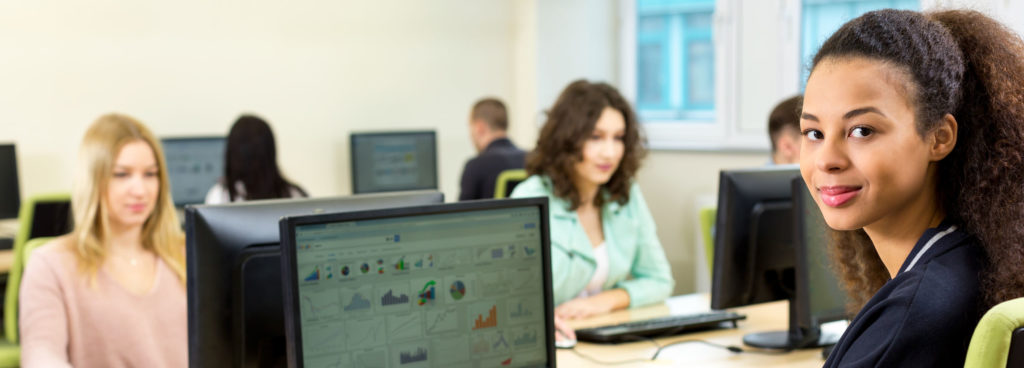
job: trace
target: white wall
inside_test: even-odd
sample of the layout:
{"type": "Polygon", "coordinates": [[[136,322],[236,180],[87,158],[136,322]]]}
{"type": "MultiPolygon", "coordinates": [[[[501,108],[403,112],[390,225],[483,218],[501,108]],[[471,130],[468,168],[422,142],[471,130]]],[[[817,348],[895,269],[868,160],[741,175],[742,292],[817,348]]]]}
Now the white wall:
{"type": "Polygon", "coordinates": [[[4,2],[0,7],[0,141],[17,141],[23,194],[69,190],[74,155],[86,126],[104,112],[117,111],[135,115],[159,135],[225,134],[234,118],[241,112],[255,112],[270,120],[278,140],[279,162],[287,175],[318,196],[350,193],[348,138],[349,131],[412,128],[429,128],[438,130],[440,185],[448,198],[456,198],[461,165],[474,154],[466,129],[469,108],[476,98],[489,94],[510,100],[515,95],[515,2],[507,1],[442,0],[425,2],[313,1],[290,3],[275,1],[239,1],[211,2],[192,0],[158,3],[112,0],[97,2],[48,1],[4,2]]]}
{"type": "MultiPolygon", "coordinates": [[[[463,162],[474,154],[465,129],[469,105],[484,94],[507,99],[511,108],[511,135],[522,147],[533,147],[543,114],[568,82],[580,78],[618,83],[618,2],[614,0],[504,1],[440,0],[425,2],[310,1],[298,5],[267,1],[234,1],[211,4],[197,0],[154,5],[123,0],[109,0],[91,4],[51,1],[0,3],[0,141],[17,141],[22,195],[69,190],[75,153],[85,128],[99,115],[113,110],[135,115],[161,136],[225,134],[234,118],[241,112],[256,112],[271,122],[278,140],[279,161],[286,174],[317,196],[350,194],[348,135],[350,131],[431,127],[439,132],[440,186],[449,199],[455,198],[463,162]]],[[[760,154],[652,152],[638,178],[651,207],[677,280],[676,293],[693,292],[694,217],[693,200],[699,194],[715,193],[719,168],[761,165],[767,157],[760,154]]]]}
{"type": "MultiPolygon", "coordinates": [[[[158,135],[224,134],[239,112],[260,113],[274,125],[279,147],[279,162],[287,174],[317,196],[350,194],[348,133],[361,130],[429,128],[438,130],[441,188],[449,199],[455,199],[463,162],[474,154],[465,127],[470,104],[483,95],[494,95],[510,102],[512,139],[526,148],[533,147],[543,114],[566,84],[579,77],[619,84],[619,2],[615,0],[449,0],[380,2],[313,0],[295,4],[268,0],[207,2],[192,0],[155,4],[118,0],[85,3],[47,0],[0,4],[0,141],[17,141],[23,195],[69,189],[73,160],[83,131],[100,113],[122,111],[144,120],[158,135]]],[[[698,290],[695,274],[697,197],[715,196],[720,169],[761,166],[769,159],[766,152],[728,153],[716,152],[653,151],[638,176],[677,280],[676,294],[698,290]]],[[[779,54],[788,37],[795,37],[782,13],[794,0],[738,0],[742,20],[736,115],[744,129],[762,130],[770,107],[798,88],[784,76],[799,72],[779,54]]],[[[1001,13],[1021,10],[1022,4],[1000,0],[925,0],[948,6],[969,3],[1001,13]]],[[[1024,18],[1005,19],[1019,30],[1024,18]]]]}

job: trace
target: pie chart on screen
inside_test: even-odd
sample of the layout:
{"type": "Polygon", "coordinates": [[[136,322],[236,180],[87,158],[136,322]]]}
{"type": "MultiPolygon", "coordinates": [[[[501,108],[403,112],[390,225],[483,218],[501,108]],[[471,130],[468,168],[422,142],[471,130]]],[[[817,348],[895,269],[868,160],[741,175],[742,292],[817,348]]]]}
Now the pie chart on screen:
{"type": "Polygon", "coordinates": [[[466,290],[464,283],[460,280],[456,280],[451,284],[450,291],[451,295],[454,300],[461,300],[465,296],[466,290]]]}

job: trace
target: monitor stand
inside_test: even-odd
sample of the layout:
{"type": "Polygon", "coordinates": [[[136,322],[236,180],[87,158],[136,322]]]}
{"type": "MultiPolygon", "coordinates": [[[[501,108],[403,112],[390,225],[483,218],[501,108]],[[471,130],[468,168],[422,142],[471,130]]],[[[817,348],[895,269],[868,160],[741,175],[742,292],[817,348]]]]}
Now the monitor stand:
{"type": "Polygon", "coordinates": [[[846,327],[846,321],[837,321],[825,323],[813,327],[801,326],[798,320],[795,300],[791,298],[789,302],[789,330],[758,332],[745,335],[742,340],[745,345],[757,348],[768,349],[788,350],[823,347],[836,344],[846,327]]]}
{"type": "Polygon", "coordinates": [[[791,350],[798,349],[823,347],[835,344],[839,340],[834,336],[821,336],[817,330],[805,338],[799,338],[791,335],[791,331],[768,331],[744,335],[743,340],[744,344],[752,347],[766,349],[791,350]],[[814,338],[809,337],[814,336],[814,338]]]}

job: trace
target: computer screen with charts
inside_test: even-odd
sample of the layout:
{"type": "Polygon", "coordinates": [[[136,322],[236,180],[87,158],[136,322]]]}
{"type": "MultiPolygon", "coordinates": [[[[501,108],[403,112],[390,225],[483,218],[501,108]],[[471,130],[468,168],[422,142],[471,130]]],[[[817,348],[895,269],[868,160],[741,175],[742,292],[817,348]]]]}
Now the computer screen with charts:
{"type": "Polygon", "coordinates": [[[341,214],[292,217],[281,221],[289,363],[297,367],[554,367],[553,324],[546,198],[508,199],[341,214]]]}
{"type": "Polygon", "coordinates": [[[192,138],[164,138],[162,141],[172,195],[175,205],[182,206],[189,204],[201,204],[205,202],[206,194],[224,173],[225,145],[225,137],[194,137],[192,138]]]}
{"type": "Polygon", "coordinates": [[[437,189],[438,185],[436,139],[434,131],[412,131],[407,132],[358,133],[350,135],[350,150],[353,193],[364,193],[407,190],[437,189]]]}

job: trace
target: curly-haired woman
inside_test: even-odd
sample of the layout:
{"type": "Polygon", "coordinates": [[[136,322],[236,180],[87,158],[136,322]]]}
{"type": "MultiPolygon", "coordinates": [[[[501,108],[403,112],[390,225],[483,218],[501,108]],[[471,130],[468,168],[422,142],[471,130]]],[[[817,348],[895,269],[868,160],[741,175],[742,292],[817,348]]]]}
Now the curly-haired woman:
{"type": "Polygon", "coordinates": [[[632,306],[640,306],[661,301],[670,295],[674,282],[669,265],[656,233],[654,221],[634,178],[645,152],[637,118],[629,105],[615,88],[603,83],[593,83],[580,80],[568,85],[551,109],[533,152],[528,155],[526,167],[531,177],[516,187],[511,197],[549,197],[553,283],[558,329],[571,336],[561,321],[601,314],[632,306]]]}
{"type": "Polygon", "coordinates": [[[801,172],[829,226],[835,230],[833,260],[858,312],[828,360],[825,367],[962,366],[972,331],[986,306],[1024,294],[1024,227],[1020,226],[1024,205],[1024,43],[1010,30],[988,17],[974,11],[944,11],[929,13],[881,9],[846,23],[825,42],[815,57],[807,84],[801,120],[802,133],[801,172]]]}

